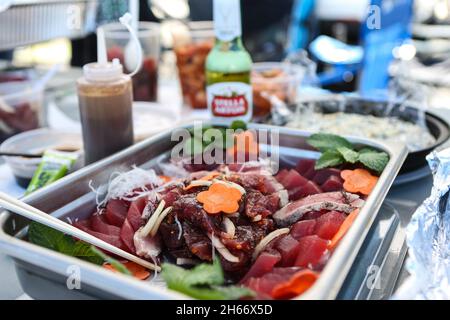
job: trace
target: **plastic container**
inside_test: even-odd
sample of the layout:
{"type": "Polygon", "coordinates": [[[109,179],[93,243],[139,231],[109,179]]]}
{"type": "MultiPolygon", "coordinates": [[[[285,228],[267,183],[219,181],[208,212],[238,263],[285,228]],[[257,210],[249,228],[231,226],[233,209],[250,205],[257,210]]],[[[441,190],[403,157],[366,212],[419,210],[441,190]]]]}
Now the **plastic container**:
{"type": "MultiPolygon", "coordinates": [[[[81,134],[53,130],[44,128],[18,134],[8,139],[1,144],[0,149],[1,152],[17,152],[37,154],[41,154],[47,149],[54,149],[62,151],[72,151],[79,150],[81,156],[72,169],[75,170],[83,166],[83,158],[81,155],[83,152],[81,134]]],[[[34,174],[42,158],[7,157],[3,157],[6,163],[11,169],[19,185],[26,188],[34,174]]]]}
{"type": "Polygon", "coordinates": [[[253,90],[253,102],[254,106],[253,111],[253,115],[256,119],[261,118],[269,114],[271,110],[271,105],[270,100],[266,99],[265,94],[278,96],[276,97],[288,104],[292,104],[296,102],[299,87],[304,76],[305,72],[303,67],[288,63],[278,62],[263,62],[261,63],[254,63],[252,70],[252,75],[251,79],[253,90]]]}
{"type": "Polygon", "coordinates": [[[18,133],[38,128],[44,123],[43,97],[44,93],[42,86],[34,86],[33,81],[15,81],[11,82],[0,83],[0,142],[18,133]]]}
{"type": "Polygon", "coordinates": [[[176,56],[178,73],[184,103],[195,109],[207,109],[206,92],[206,85],[205,64],[207,56],[214,45],[214,35],[212,22],[208,21],[190,22],[189,29],[184,32],[177,32],[173,34],[174,51],[176,56]]]}
{"type": "MultiPolygon", "coordinates": [[[[132,77],[133,85],[133,91],[134,101],[147,101],[152,102],[157,101],[158,75],[158,65],[160,53],[160,26],[158,23],[146,22],[139,22],[138,27],[137,35],[142,47],[143,53],[143,64],[141,70],[132,77]]],[[[111,61],[116,58],[119,59],[124,68],[124,73],[129,73],[134,70],[134,64],[137,62],[132,60],[136,57],[133,51],[133,46],[130,35],[125,26],[119,23],[110,23],[101,27],[104,29],[108,60],[111,61]],[[125,56],[128,51],[129,57],[125,56]]]]}

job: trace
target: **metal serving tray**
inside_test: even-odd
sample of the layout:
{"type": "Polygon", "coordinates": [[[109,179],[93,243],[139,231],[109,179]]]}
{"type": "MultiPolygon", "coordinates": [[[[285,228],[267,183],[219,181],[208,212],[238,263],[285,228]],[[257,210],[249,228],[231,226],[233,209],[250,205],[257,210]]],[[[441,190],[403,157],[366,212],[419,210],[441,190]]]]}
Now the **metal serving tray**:
{"type": "MultiPolygon", "coordinates": [[[[152,283],[139,281],[127,276],[112,273],[98,266],[35,245],[23,240],[26,233],[27,220],[4,211],[0,216],[0,249],[15,260],[20,282],[27,293],[35,299],[92,298],[153,299],[175,299],[187,297],[169,290],[158,279],[152,283]],[[78,267],[82,287],[77,290],[69,290],[66,284],[70,270],[74,265],[78,267]]],[[[24,201],[59,218],[82,218],[92,213],[95,206],[94,195],[88,185],[91,179],[96,185],[107,183],[112,172],[129,170],[134,164],[147,169],[156,163],[156,159],[169,152],[176,143],[170,140],[172,130],[152,137],[108,158],[84,168],[24,198],[24,201]]],[[[406,148],[401,145],[390,145],[359,138],[348,137],[354,144],[371,146],[384,151],[390,155],[390,160],[372,193],[353,225],[332,256],[315,285],[302,296],[303,299],[336,299],[340,290],[388,191],[402,165],[407,153],[406,148]]],[[[279,131],[280,159],[286,164],[297,158],[317,157],[318,153],[309,151],[305,140],[311,133],[288,128],[283,128],[264,125],[252,124],[248,127],[257,130],[279,131]]]]}

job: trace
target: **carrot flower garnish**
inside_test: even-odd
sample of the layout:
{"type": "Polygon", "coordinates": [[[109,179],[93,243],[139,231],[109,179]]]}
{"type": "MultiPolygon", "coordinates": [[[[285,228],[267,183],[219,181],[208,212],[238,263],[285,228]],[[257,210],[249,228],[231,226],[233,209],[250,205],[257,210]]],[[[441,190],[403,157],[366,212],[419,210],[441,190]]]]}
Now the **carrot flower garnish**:
{"type": "Polygon", "coordinates": [[[344,181],[343,187],[347,192],[356,193],[360,193],[364,195],[369,195],[375,186],[378,180],[378,177],[374,176],[368,171],[364,169],[356,169],[354,170],[344,170],[341,172],[341,176],[344,181]]]}
{"type": "Polygon", "coordinates": [[[220,183],[213,183],[208,190],[199,193],[196,198],[202,204],[205,211],[210,214],[216,214],[222,212],[231,214],[237,212],[239,208],[239,202],[242,196],[241,192],[236,188],[220,183]]]}

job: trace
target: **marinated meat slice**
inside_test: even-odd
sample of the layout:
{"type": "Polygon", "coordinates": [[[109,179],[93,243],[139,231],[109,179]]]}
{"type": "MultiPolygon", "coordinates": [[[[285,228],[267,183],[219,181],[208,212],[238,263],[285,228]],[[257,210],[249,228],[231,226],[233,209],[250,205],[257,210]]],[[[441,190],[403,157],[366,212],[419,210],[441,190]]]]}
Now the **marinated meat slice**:
{"type": "Polygon", "coordinates": [[[264,228],[259,228],[254,225],[248,225],[242,226],[236,226],[235,236],[231,239],[225,237],[221,238],[222,243],[230,250],[239,250],[251,253],[255,247],[265,235],[264,228]]]}
{"type": "Polygon", "coordinates": [[[325,192],[342,191],[343,189],[343,179],[337,176],[330,176],[321,186],[322,190],[325,192]]]}
{"type": "Polygon", "coordinates": [[[241,279],[240,283],[245,283],[248,279],[253,278],[257,278],[262,276],[272,271],[274,267],[281,259],[280,253],[274,250],[269,251],[265,251],[260,254],[243,278],[241,279]]]}
{"type": "Polygon", "coordinates": [[[148,236],[144,237],[138,232],[136,232],[133,237],[133,241],[137,256],[143,257],[147,259],[156,259],[159,254],[160,254],[161,250],[161,243],[159,235],[152,237],[148,236]]]}
{"type": "Polygon", "coordinates": [[[291,203],[279,210],[272,216],[277,224],[280,226],[288,226],[301,219],[304,214],[311,211],[332,210],[348,213],[352,212],[354,209],[362,207],[364,201],[357,195],[344,192],[332,192],[328,193],[325,193],[313,195],[291,203]]]}
{"type": "Polygon", "coordinates": [[[141,197],[132,202],[128,210],[127,217],[128,220],[133,228],[134,231],[136,231],[141,227],[143,226],[145,222],[143,218],[142,219],[142,214],[146,206],[148,201],[147,197],[141,197]]]}
{"type": "Polygon", "coordinates": [[[116,199],[112,199],[108,201],[106,208],[105,218],[106,217],[107,222],[118,227],[121,227],[124,222],[127,215],[129,206],[129,202],[124,200],[116,199]]]}
{"type": "Polygon", "coordinates": [[[177,188],[175,188],[168,191],[168,192],[163,195],[162,195],[161,199],[165,201],[166,205],[166,207],[172,206],[181,196],[182,195],[181,191],[177,188]]]}
{"type": "Polygon", "coordinates": [[[271,194],[279,191],[284,189],[283,185],[278,182],[275,177],[268,173],[264,174],[251,172],[244,172],[240,173],[236,173],[232,175],[227,179],[238,184],[242,186],[246,189],[253,189],[259,191],[264,194],[271,194]]]}
{"type": "Polygon", "coordinates": [[[176,224],[169,224],[165,222],[164,222],[160,225],[159,232],[166,247],[171,250],[175,249],[180,248],[184,245],[183,230],[181,230],[181,235],[180,233],[180,229],[178,225],[176,224]]]}
{"type": "Polygon", "coordinates": [[[238,262],[231,262],[227,260],[215,250],[215,255],[219,257],[223,270],[228,273],[228,276],[233,279],[237,280],[244,274],[247,269],[249,264],[251,261],[251,256],[243,251],[234,251],[230,250],[231,254],[238,258],[238,262]]]}
{"type": "Polygon", "coordinates": [[[212,233],[216,234],[220,234],[220,224],[221,220],[220,215],[215,216],[209,215],[203,210],[202,206],[196,199],[196,194],[188,194],[181,197],[173,203],[173,208],[172,212],[177,215],[179,221],[187,221],[191,224],[197,228],[204,231],[204,234],[212,233]]]}
{"type": "Polygon", "coordinates": [[[210,239],[199,229],[194,227],[190,224],[186,222],[182,222],[183,230],[183,236],[187,246],[192,254],[193,254],[202,260],[207,261],[212,261],[212,244],[210,239]]]}
{"type": "Polygon", "coordinates": [[[279,207],[280,201],[278,194],[272,194],[265,196],[261,192],[257,191],[249,191],[246,196],[245,213],[248,217],[253,218],[260,216],[262,219],[270,215],[271,215],[277,211],[279,207]]]}
{"type": "Polygon", "coordinates": [[[103,215],[97,214],[93,214],[90,220],[90,225],[92,230],[96,232],[98,232],[109,235],[118,236],[120,235],[120,228],[107,223],[106,219],[103,215]]]}

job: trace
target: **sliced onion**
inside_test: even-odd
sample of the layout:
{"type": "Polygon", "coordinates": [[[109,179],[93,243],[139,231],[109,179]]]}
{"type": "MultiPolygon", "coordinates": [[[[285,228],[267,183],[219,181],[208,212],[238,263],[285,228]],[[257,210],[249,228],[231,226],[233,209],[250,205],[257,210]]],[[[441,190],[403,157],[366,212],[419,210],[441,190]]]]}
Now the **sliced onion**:
{"type": "Polygon", "coordinates": [[[194,265],[198,264],[198,261],[194,259],[184,258],[177,258],[176,260],[176,264],[179,265],[194,265]]]}
{"type": "Polygon", "coordinates": [[[222,256],[224,259],[230,262],[235,263],[239,262],[239,258],[231,254],[231,253],[224,245],[220,240],[220,239],[213,235],[208,235],[212,242],[212,244],[222,256]]]}
{"type": "Polygon", "coordinates": [[[257,215],[251,220],[254,222],[258,222],[262,220],[262,216],[261,215],[257,215]]]}
{"type": "Polygon", "coordinates": [[[150,232],[150,236],[153,237],[155,236],[158,230],[160,225],[166,216],[172,211],[172,207],[168,207],[161,213],[159,215],[153,227],[150,232]]]}
{"type": "Polygon", "coordinates": [[[153,228],[155,224],[158,219],[158,217],[163,210],[165,205],[165,201],[163,200],[162,199],[157,208],[148,221],[144,227],[139,230],[139,233],[140,231],[142,237],[144,237],[148,235],[151,231],[153,228]]]}
{"type": "Polygon", "coordinates": [[[187,186],[189,187],[194,186],[192,187],[209,186],[213,183],[211,181],[199,180],[194,180],[187,186]]]}
{"type": "Polygon", "coordinates": [[[290,229],[288,228],[282,228],[274,231],[270,233],[259,242],[255,249],[253,253],[253,259],[256,259],[259,255],[272,240],[284,234],[285,234],[289,233],[290,229]]]}
{"type": "Polygon", "coordinates": [[[235,226],[231,220],[227,217],[224,217],[223,222],[225,229],[226,233],[232,238],[234,238],[235,234],[235,230],[236,230],[235,226]]]}

